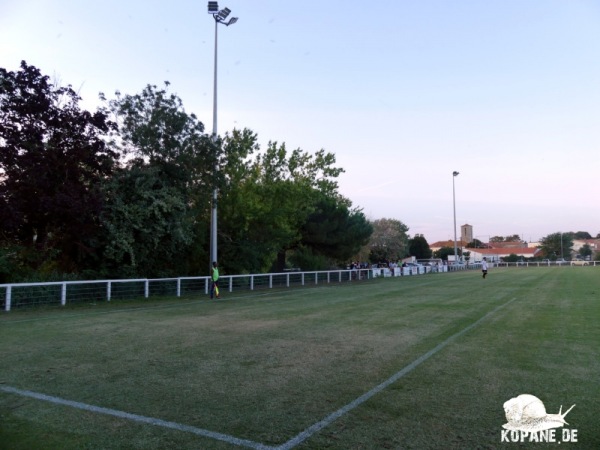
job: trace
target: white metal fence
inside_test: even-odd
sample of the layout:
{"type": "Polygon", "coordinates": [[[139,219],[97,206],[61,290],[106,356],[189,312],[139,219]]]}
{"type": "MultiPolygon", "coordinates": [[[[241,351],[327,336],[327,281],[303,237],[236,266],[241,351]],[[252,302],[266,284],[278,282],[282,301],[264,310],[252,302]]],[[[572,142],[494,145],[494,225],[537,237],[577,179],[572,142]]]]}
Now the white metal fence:
{"type": "MultiPolygon", "coordinates": [[[[6,311],[16,308],[46,305],[64,305],[68,304],[106,302],[119,300],[165,296],[177,297],[199,295],[208,295],[210,287],[210,277],[188,277],[152,279],[100,280],[0,284],[0,308],[6,311]]],[[[372,278],[372,269],[345,270],[307,272],[295,272],[221,276],[219,282],[219,287],[230,292],[238,291],[347,282],[372,278]]]]}
{"type": "MultiPolygon", "coordinates": [[[[49,305],[80,304],[165,296],[174,297],[201,295],[208,295],[210,287],[210,276],[188,277],[152,279],[100,280],[0,284],[0,310],[9,311],[16,308],[49,305]]],[[[220,288],[230,292],[337,283],[365,280],[377,277],[386,277],[420,275],[433,272],[443,272],[474,269],[479,270],[482,264],[448,266],[425,266],[391,269],[381,268],[260,274],[222,276],[219,281],[220,288]]],[[[489,266],[510,267],[535,267],[556,266],[556,263],[527,262],[525,263],[496,263],[489,266]]],[[[600,266],[600,262],[585,262],[591,266],[600,266]]],[[[571,262],[557,264],[564,267],[572,267],[571,262]]]]}

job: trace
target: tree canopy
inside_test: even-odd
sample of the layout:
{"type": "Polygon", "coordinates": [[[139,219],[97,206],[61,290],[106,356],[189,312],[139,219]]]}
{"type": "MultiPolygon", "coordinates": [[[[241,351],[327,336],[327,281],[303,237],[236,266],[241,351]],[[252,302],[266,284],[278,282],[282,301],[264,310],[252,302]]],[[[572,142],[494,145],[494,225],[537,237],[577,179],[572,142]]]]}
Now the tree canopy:
{"type": "Polygon", "coordinates": [[[99,215],[102,210],[104,197],[100,189],[101,182],[112,174],[115,163],[115,154],[102,138],[116,127],[102,110],[93,114],[79,108],[79,96],[69,87],[56,87],[36,68],[23,61],[19,72],[10,72],[0,67],[0,221],[2,225],[2,240],[17,244],[23,259],[36,269],[71,271],[91,252],[91,242],[100,229],[99,215]]]}
{"type": "Polygon", "coordinates": [[[220,229],[222,255],[236,271],[283,270],[286,264],[286,254],[290,255],[290,264],[315,269],[344,262],[354,254],[369,236],[371,228],[360,211],[351,209],[351,202],[338,194],[336,178],[343,170],[334,166],[335,156],[322,150],[312,155],[299,149],[289,152],[284,144],[270,142],[265,152],[259,152],[256,142],[257,136],[248,130],[235,130],[225,136],[224,141],[228,162],[223,169],[226,182],[219,204],[223,224],[220,229]]]}
{"type": "MultiPolygon", "coordinates": [[[[169,83],[160,88],[151,84],[135,95],[116,93],[112,100],[100,93],[104,105],[93,114],[79,108],[80,99],[71,87],[54,86],[38,69],[23,62],[18,72],[0,71],[0,281],[50,277],[52,273],[84,277],[139,277],[202,275],[208,270],[211,191],[217,187],[219,219],[218,232],[220,266],[225,273],[259,272],[299,264],[306,270],[346,264],[369,239],[374,228],[361,211],[338,192],[337,178],[344,170],[336,165],[335,155],[322,150],[312,153],[297,149],[289,151],[283,143],[271,142],[262,151],[252,130],[235,130],[215,139],[204,132],[204,125],[192,114],[187,113],[180,98],[169,92],[169,83]]],[[[406,227],[398,221],[396,228],[402,254],[406,252],[406,227]]]]}
{"type": "Polygon", "coordinates": [[[102,272],[122,276],[133,276],[137,274],[152,274],[158,276],[172,276],[201,270],[199,255],[208,262],[208,253],[195,247],[207,243],[204,230],[208,225],[209,206],[207,201],[214,184],[223,182],[215,179],[212,168],[222,156],[220,149],[204,132],[204,126],[195,116],[186,114],[180,98],[167,92],[167,85],[162,89],[149,85],[139,94],[122,96],[118,92],[115,99],[108,101],[104,111],[112,113],[119,127],[118,132],[112,133],[111,146],[123,161],[113,175],[102,182],[107,203],[102,213],[103,232],[99,239],[104,243],[99,250],[102,272]]]}
{"type": "Polygon", "coordinates": [[[370,250],[369,259],[373,263],[397,261],[408,256],[408,237],[407,233],[409,229],[405,224],[396,219],[382,218],[372,222],[373,229],[373,233],[369,241],[370,250]]]}
{"type": "Polygon", "coordinates": [[[540,243],[540,247],[544,256],[550,259],[554,260],[562,258],[566,259],[570,259],[573,245],[573,233],[567,233],[555,232],[541,239],[540,243]]]}
{"type": "Polygon", "coordinates": [[[426,239],[422,234],[416,234],[413,238],[409,240],[409,254],[419,259],[426,259],[431,258],[432,252],[426,239]]]}
{"type": "Polygon", "coordinates": [[[521,240],[520,236],[515,234],[516,235],[510,235],[505,237],[501,236],[494,236],[490,238],[490,242],[496,243],[505,242],[517,242],[521,241],[521,240]]]}

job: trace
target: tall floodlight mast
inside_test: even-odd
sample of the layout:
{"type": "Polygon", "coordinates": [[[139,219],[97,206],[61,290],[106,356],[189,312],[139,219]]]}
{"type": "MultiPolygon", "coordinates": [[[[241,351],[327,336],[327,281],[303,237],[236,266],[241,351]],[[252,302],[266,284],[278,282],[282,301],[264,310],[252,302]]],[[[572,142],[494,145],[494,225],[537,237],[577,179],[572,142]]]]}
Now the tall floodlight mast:
{"type": "MultiPolygon", "coordinates": [[[[237,22],[238,18],[234,16],[227,21],[226,20],[231,12],[230,8],[219,9],[217,1],[208,1],[208,13],[212,15],[215,21],[215,36],[214,59],[214,82],[213,105],[213,124],[212,139],[216,144],[217,138],[217,72],[218,24],[222,24],[228,26],[237,22]]],[[[218,191],[215,184],[213,191],[211,215],[210,262],[209,260],[209,268],[213,261],[217,261],[218,252],[217,251],[217,199],[218,191]]],[[[215,158],[214,175],[218,170],[218,165],[215,158]]]]}

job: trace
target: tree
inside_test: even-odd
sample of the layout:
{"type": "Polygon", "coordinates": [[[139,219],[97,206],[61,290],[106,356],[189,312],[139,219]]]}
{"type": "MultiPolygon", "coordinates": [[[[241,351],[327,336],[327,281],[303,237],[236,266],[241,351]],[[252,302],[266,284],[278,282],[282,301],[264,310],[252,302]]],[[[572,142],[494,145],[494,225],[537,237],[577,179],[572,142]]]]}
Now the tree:
{"type": "Polygon", "coordinates": [[[581,257],[585,258],[587,257],[591,257],[591,256],[593,253],[592,247],[588,244],[586,243],[579,249],[579,253],[581,257]]]}
{"type": "Polygon", "coordinates": [[[24,251],[36,256],[28,261],[34,269],[77,271],[83,259],[96,250],[91,243],[100,226],[99,218],[103,205],[103,196],[99,189],[100,182],[112,173],[116,155],[105,143],[103,138],[115,127],[102,110],[92,114],[79,108],[79,96],[70,87],[56,87],[36,68],[22,61],[19,72],[10,72],[0,68],[0,217],[3,239],[19,244],[24,251]]]}
{"type": "Polygon", "coordinates": [[[432,252],[426,239],[422,234],[416,234],[413,238],[409,240],[409,254],[419,259],[426,259],[431,258],[432,252]]]}
{"type": "Polygon", "coordinates": [[[162,179],[156,167],[133,167],[121,170],[104,184],[104,191],[107,196],[106,207],[103,216],[104,234],[102,258],[98,263],[99,272],[105,276],[118,277],[161,277],[181,275],[190,272],[190,246],[194,240],[193,223],[189,215],[189,207],[185,201],[185,196],[162,179]]]}
{"type": "MultiPolygon", "coordinates": [[[[441,247],[441,248],[433,253],[433,257],[441,259],[447,262],[449,254],[450,255],[454,256],[454,248],[452,247],[441,247]]],[[[457,248],[457,254],[459,257],[462,256],[462,250],[461,248],[457,248]]]]}
{"type": "Polygon", "coordinates": [[[394,219],[382,218],[372,222],[373,232],[369,241],[370,251],[369,259],[373,263],[396,261],[405,257],[408,253],[408,237],[407,233],[409,228],[399,220],[394,219]]]}
{"type": "Polygon", "coordinates": [[[477,239],[473,239],[473,241],[467,244],[466,248],[489,248],[489,246],[481,241],[477,239]]]}
{"type": "Polygon", "coordinates": [[[505,262],[517,262],[522,259],[517,255],[513,253],[512,253],[507,256],[506,256],[501,259],[505,262]]]}
{"type": "Polygon", "coordinates": [[[547,258],[552,259],[562,258],[569,259],[570,257],[573,245],[573,238],[571,233],[564,233],[556,232],[545,237],[540,240],[540,247],[543,253],[547,258]]]}
{"type": "Polygon", "coordinates": [[[312,155],[299,149],[288,152],[285,145],[270,141],[265,152],[259,152],[256,135],[248,130],[235,130],[224,138],[224,149],[229,161],[224,167],[225,185],[221,192],[220,203],[220,244],[222,262],[238,273],[264,271],[272,269],[280,271],[285,267],[287,251],[299,251],[302,246],[302,228],[309,220],[310,215],[316,212],[322,199],[338,199],[336,178],[343,170],[334,166],[335,162],[334,155],[320,151],[312,155]]]}
{"type": "Polygon", "coordinates": [[[122,276],[170,276],[200,272],[209,261],[207,238],[210,214],[209,200],[213,187],[223,184],[223,177],[215,178],[214,166],[222,161],[221,141],[214,142],[204,132],[204,126],[196,117],[185,112],[182,102],[176,95],[168,93],[168,82],[163,90],[149,84],[140,94],[123,96],[118,93],[115,99],[108,101],[107,110],[114,114],[119,125],[119,133],[113,136],[112,146],[127,158],[113,178],[103,183],[106,200],[106,210],[103,215],[104,271],[122,276]]]}
{"type": "Polygon", "coordinates": [[[505,237],[499,236],[495,236],[490,238],[490,243],[511,242],[517,242],[521,241],[521,240],[520,236],[515,234],[516,235],[510,235],[505,237]]]}
{"type": "Polygon", "coordinates": [[[361,210],[351,209],[350,202],[340,198],[324,196],[316,202],[315,209],[308,217],[301,229],[302,238],[298,249],[303,248],[305,252],[296,252],[306,256],[313,255],[301,262],[296,254],[297,265],[308,270],[325,269],[329,266],[346,262],[359,251],[361,247],[367,243],[373,231],[373,227],[367,220],[361,210]],[[311,264],[310,260],[316,255],[324,257],[315,259],[320,263],[315,262],[311,264]]]}

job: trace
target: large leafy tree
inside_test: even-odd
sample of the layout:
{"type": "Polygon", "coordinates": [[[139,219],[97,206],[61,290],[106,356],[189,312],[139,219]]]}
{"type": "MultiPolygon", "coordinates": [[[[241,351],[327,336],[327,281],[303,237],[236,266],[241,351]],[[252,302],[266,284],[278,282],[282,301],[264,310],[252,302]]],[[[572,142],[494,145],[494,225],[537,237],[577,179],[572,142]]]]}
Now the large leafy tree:
{"type": "Polygon", "coordinates": [[[124,276],[162,276],[200,273],[203,263],[208,264],[207,236],[209,219],[210,193],[219,180],[215,178],[213,168],[221,158],[220,145],[204,134],[204,126],[194,115],[185,113],[182,102],[176,95],[168,93],[168,82],[164,89],[149,85],[139,94],[121,96],[118,92],[116,98],[108,102],[107,110],[113,114],[119,126],[119,133],[113,136],[112,146],[124,157],[124,163],[111,179],[104,183],[106,198],[106,209],[103,217],[105,250],[103,260],[106,272],[124,276]]]}
{"type": "Polygon", "coordinates": [[[103,197],[99,189],[100,181],[112,173],[115,155],[102,138],[115,127],[104,112],[91,113],[79,108],[79,97],[70,86],[64,87],[55,86],[36,67],[28,65],[23,60],[19,71],[13,72],[0,68],[0,218],[3,239],[18,243],[23,249],[36,256],[28,260],[37,269],[42,265],[48,270],[76,271],[86,255],[94,251],[92,242],[99,226],[99,216],[102,209],[103,197]]]}
{"type": "Polygon", "coordinates": [[[190,245],[194,242],[193,223],[188,216],[188,206],[183,195],[160,176],[160,171],[154,167],[142,167],[135,166],[120,171],[104,183],[104,191],[107,197],[103,220],[104,230],[102,259],[97,266],[101,275],[125,277],[145,276],[160,277],[186,274],[189,270],[190,245]]]}
{"type": "Polygon", "coordinates": [[[424,259],[431,258],[432,252],[426,239],[422,234],[416,234],[413,238],[409,240],[409,254],[419,259],[424,259]]]}
{"type": "Polygon", "coordinates": [[[570,257],[573,245],[573,233],[563,233],[557,232],[546,236],[540,240],[540,247],[544,255],[548,258],[553,259],[562,258],[569,259],[570,257]]]}
{"type": "Polygon", "coordinates": [[[220,264],[231,271],[239,273],[255,272],[268,270],[275,260],[278,252],[298,239],[300,226],[310,210],[310,200],[306,195],[308,187],[290,174],[288,155],[284,145],[280,146],[272,142],[264,153],[258,153],[257,136],[248,130],[234,130],[232,134],[225,135],[224,146],[228,161],[224,166],[225,186],[220,190],[219,203],[219,254],[220,264]]]}
{"type": "Polygon", "coordinates": [[[377,263],[389,261],[396,261],[405,257],[408,255],[408,237],[407,233],[409,229],[405,224],[396,219],[382,218],[372,222],[373,232],[369,241],[370,253],[369,258],[372,263],[377,263]]]}
{"type": "Polygon", "coordinates": [[[579,252],[580,256],[585,258],[587,257],[591,257],[593,253],[593,250],[591,246],[587,243],[586,242],[579,250],[579,252]]]}
{"type": "Polygon", "coordinates": [[[336,157],[322,150],[312,155],[299,149],[289,152],[284,144],[270,142],[265,151],[260,151],[255,134],[248,130],[235,130],[224,138],[224,150],[227,160],[224,166],[225,184],[219,199],[219,243],[221,264],[238,273],[261,271],[272,269],[281,270],[285,266],[287,250],[297,250],[302,240],[302,228],[317,209],[319,200],[326,198],[337,198],[337,184],[335,179],[343,170],[334,166],[336,157]]]}
{"type": "Polygon", "coordinates": [[[310,214],[301,229],[302,237],[300,244],[295,252],[296,265],[308,269],[324,269],[328,266],[340,264],[348,261],[367,243],[374,229],[360,209],[352,209],[350,202],[342,198],[330,197],[323,197],[316,202],[314,211],[310,214]]]}

